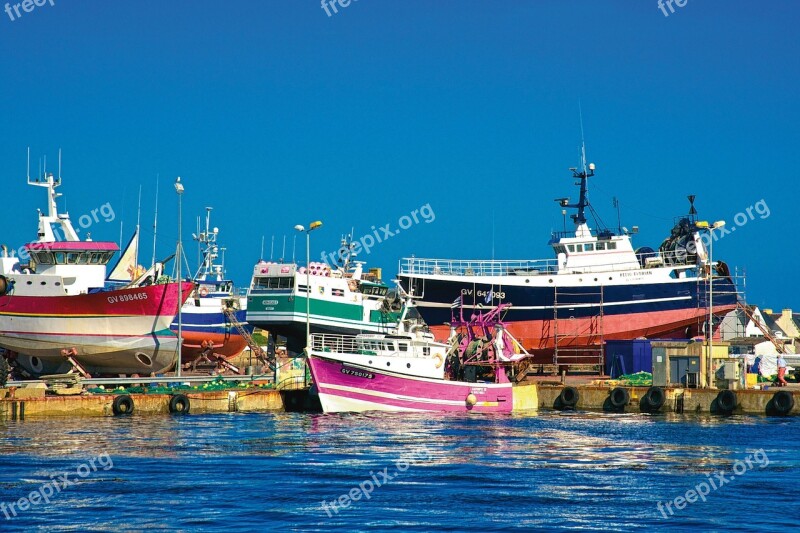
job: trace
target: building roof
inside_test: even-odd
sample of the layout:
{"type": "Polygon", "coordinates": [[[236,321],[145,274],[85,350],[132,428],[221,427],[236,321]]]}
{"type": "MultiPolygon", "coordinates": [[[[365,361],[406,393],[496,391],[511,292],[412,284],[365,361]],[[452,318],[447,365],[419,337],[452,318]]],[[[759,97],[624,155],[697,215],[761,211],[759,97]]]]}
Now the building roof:
{"type": "Polygon", "coordinates": [[[765,325],[768,330],[772,332],[779,331],[785,334],[787,333],[777,324],[776,319],[780,318],[781,314],[770,314],[761,312],[763,317],[765,325]]]}
{"type": "Polygon", "coordinates": [[[732,345],[743,346],[754,346],[766,342],[772,342],[762,336],[758,337],[740,337],[729,339],[728,338],[728,342],[732,345]]]}

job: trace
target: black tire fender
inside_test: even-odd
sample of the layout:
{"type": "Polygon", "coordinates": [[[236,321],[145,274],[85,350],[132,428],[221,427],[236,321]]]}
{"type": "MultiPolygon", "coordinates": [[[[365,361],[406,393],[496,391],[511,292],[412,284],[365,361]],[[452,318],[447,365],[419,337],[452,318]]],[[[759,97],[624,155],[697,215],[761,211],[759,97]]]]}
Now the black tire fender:
{"type": "Polygon", "coordinates": [[[170,398],[169,407],[169,412],[173,414],[185,414],[189,413],[190,407],[190,400],[186,395],[182,394],[175,394],[170,398]]]}
{"type": "Polygon", "coordinates": [[[609,400],[611,404],[615,408],[622,409],[629,403],[630,399],[630,394],[628,390],[622,387],[616,387],[610,391],[609,400]]]}
{"type": "Polygon", "coordinates": [[[573,409],[577,404],[579,400],[579,393],[577,389],[571,386],[567,386],[562,389],[558,397],[557,402],[562,408],[567,409],[573,409]]]}
{"type": "Polygon", "coordinates": [[[666,401],[666,395],[663,389],[657,386],[651,386],[642,398],[640,406],[644,412],[655,412],[659,411],[666,401]]]}
{"type": "Polygon", "coordinates": [[[794,406],[794,399],[792,394],[788,391],[779,391],[774,394],[772,401],[773,408],[776,414],[783,416],[788,415],[794,406]]]}
{"type": "Polygon", "coordinates": [[[134,411],[135,405],[133,400],[131,396],[126,394],[122,394],[115,397],[112,404],[112,411],[115,416],[122,416],[131,415],[134,411]]]}
{"type": "Polygon", "coordinates": [[[717,409],[719,413],[726,414],[731,414],[736,407],[738,403],[736,395],[733,390],[721,390],[716,397],[717,409]]]}

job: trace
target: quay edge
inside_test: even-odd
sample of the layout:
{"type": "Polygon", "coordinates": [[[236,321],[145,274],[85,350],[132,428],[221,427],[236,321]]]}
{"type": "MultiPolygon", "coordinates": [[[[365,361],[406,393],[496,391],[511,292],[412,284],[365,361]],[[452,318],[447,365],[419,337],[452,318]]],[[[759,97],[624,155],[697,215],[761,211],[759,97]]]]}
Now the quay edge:
{"type": "MultiPolygon", "coordinates": [[[[669,387],[664,389],[664,404],[654,412],[668,413],[703,414],[800,415],[800,389],[775,387],[765,390],[692,389],[669,387]],[[778,393],[791,398],[791,408],[783,413],[775,411],[774,397],[778,393]],[[723,410],[718,407],[718,398],[723,392],[733,399],[733,409],[723,410]]],[[[577,392],[576,402],[570,408],[581,411],[606,411],[620,413],[642,413],[640,403],[650,387],[612,387],[600,385],[564,385],[531,383],[514,386],[513,412],[563,410],[559,399],[566,388],[577,392]],[[616,409],[610,405],[611,392],[618,388],[625,389],[627,402],[616,409]]],[[[120,394],[45,396],[44,388],[21,388],[16,390],[0,389],[0,420],[6,420],[53,417],[114,416],[112,405],[120,394]]],[[[190,401],[189,414],[237,412],[318,412],[308,389],[296,390],[233,390],[182,392],[190,401]]],[[[156,394],[134,393],[129,395],[134,405],[134,415],[164,415],[170,413],[169,404],[175,394],[156,394]]]]}
{"type": "MultiPolygon", "coordinates": [[[[781,387],[770,388],[766,390],[753,390],[747,389],[731,390],[725,394],[733,393],[735,407],[727,411],[720,409],[717,405],[719,395],[728,389],[703,389],[664,387],[665,403],[657,412],[666,412],[690,414],[738,414],[771,415],[781,414],[774,409],[774,398],[777,393],[789,394],[793,400],[791,409],[784,414],[789,416],[800,415],[800,389],[781,387]]],[[[573,387],[579,395],[573,409],[592,411],[608,411],[632,413],[641,413],[640,402],[650,387],[620,387],[628,392],[629,401],[619,409],[610,409],[609,400],[613,387],[596,385],[577,385],[573,387]]],[[[537,392],[539,410],[559,410],[557,400],[566,386],[562,385],[539,385],[537,392]]]]}
{"type": "MultiPolygon", "coordinates": [[[[44,395],[45,389],[28,389],[22,388],[15,391],[0,388],[0,420],[54,417],[114,416],[112,407],[117,394],[58,396],[44,395]]],[[[307,399],[300,396],[308,396],[308,391],[252,390],[223,390],[203,392],[183,392],[190,402],[189,414],[236,412],[285,412],[298,410],[298,406],[307,405],[307,399]]],[[[129,395],[134,405],[133,413],[137,415],[147,415],[170,414],[169,404],[174,394],[157,394],[135,393],[129,395]]]]}

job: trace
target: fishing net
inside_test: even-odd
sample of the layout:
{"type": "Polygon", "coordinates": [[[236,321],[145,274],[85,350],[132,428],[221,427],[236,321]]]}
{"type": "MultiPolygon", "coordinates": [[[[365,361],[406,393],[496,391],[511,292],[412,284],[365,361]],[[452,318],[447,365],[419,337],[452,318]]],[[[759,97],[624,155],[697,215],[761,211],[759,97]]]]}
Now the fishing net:
{"type": "Polygon", "coordinates": [[[161,383],[152,385],[110,388],[100,387],[90,388],[86,391],[93,394],[169,394],[176,392],[208,392],[241,389],[270,389],[274,388],[274,383],[260,384],[255,384],[250,382],[227,381],[219,377],[212,381],[198,384],[193,386],[181,383],[161,383]]]}
{"type": "Polygon", "coordinates": [[[619,376],[616,380],[620,385],[635,386],[652,386],[652,373],[641,371],[633,374],[626,374],[619,376]]]}

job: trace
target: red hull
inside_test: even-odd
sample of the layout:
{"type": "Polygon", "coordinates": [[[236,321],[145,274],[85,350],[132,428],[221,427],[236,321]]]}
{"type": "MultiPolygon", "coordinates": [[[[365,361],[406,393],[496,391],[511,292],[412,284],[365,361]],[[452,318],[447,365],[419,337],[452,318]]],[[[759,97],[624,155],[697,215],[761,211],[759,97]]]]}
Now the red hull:
{"type": "MultiPolygon", "coordinates": [[[[144,287],[77,295],[41,296],[30,296],[11,294],[0,297],[0,314],[5,315],[43,316],[48,317],[54,316],[67,318],[80,317],[161,316],[175,317],[179,305],[177,283],[171,283],[144,287]]],[[[182,299],[186,300],[194,286],[192,282],[183,282],[182,299]]]]}
{"type": "Polygon", "coordinates": [[[235,334],[221,334],[197,332],[190,332],[182,331],[183,343],[181,353],[183,362],[190,362],[200,354],[203,350],[202,343],[205,341],[211,341],[214,345],[213,351],[217,354],[221,355],[227,358],[234,357],[242,353],[247,346],[247,342],[241,335],[235,334]]]}
{"type": "MultiPolygon", "coordinates": [[[[695,308],[651,313],[641,313],[614,315],[607,315],[602,318],[559,319],[557,326],[559,339],[559,348],[591,347],[600,345],[602,341],[613,340],[630,340],[642,337],[649,338],[687,338],[698,334],[702,325],[708,319],[708,310],[695,308]]],[[[529,351],[536,354],[553,353],[556,328],[555,320],[534,320],[505,323],[507,330],[529,351]]],[[[446,339],[450,333],[449,326],[440,325],[430,327],[437,339],[446,339]]],[[[718,316],[734,310],[736,305],[714,307],[714,314],[718,316]]]]}

